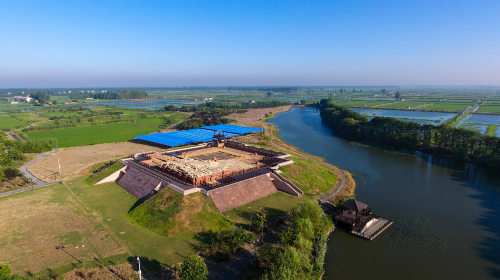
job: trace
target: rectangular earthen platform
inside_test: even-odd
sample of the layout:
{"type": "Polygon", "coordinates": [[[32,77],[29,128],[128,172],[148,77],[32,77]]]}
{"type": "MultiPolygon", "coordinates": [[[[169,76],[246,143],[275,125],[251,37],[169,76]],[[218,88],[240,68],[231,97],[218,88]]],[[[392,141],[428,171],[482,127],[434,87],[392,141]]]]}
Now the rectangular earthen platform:
{"type": "Polygon", "coordinates": [[[279,166],[293,163],[293,161],[284,159],[290,155],[251,146],[228,140],[222,147],[220,143],[212,146],[197,147],[161,153],[152,151],[147,153],[131,155],[131,158],[120,160],[126,166],[125,170],[120,170],[118,174],[112,174],[118,184],[141,200],[146,200],[161,190],[167,187],[181,194],[186,195],[195,192],[200,192],[211,197],[217,208],[222,212],[235,208],[279,191],[286,192],[293,195],[299,196],[304,193],[291,182],[278,174],[276,170],[279,166]],[[201,184],[195,179],[190,179],[186,176],[205,176],[201,179],[211,178],[212,181],[201,184]],[[243,169],[231,170],[231,161],[239,161],[234,163],[235,168],[245,167],[243,169]],[[260,162],[250,169],[245,166],[256,162],[260,162]],[[214,174],[207,174],[213,169],[214,174]],[[180,166],[176,161],[182,162],[180,166]],[[169,167],[164,170],[163,166],[169,167]],[[176,166],[177,170],[171,167],[176,166]],[[206,166],[202,163],[206,161],[206,166]]]}

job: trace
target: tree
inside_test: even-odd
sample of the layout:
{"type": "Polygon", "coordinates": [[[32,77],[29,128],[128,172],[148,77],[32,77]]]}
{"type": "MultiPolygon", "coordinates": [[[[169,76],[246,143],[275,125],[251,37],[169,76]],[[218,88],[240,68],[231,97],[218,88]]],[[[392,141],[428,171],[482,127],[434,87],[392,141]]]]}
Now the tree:
{"type": "Polygon", "coordinates": [[[200,257],[195,255],[192,255],[185,258],[179,270],[179,277],[183,280],[203,280],[207,279],[208,269],[204,261],[200,257]]]}
{"type": "Polygon", "coordinates": [[[262,231],[267,220],[265,211],[263,207],[260,207],[258,211],[256,213],[256,217],[252,222],[252,226],[251,224],[252,229],[256,232],[262,231]]]}
{"type": "Polygon", "coordinates": [[[385,89],[381,89],[381,93],[384,94],[388,93],[387,92],[387,90],[385,89]]]}
{"type": "Polygon", "coordinates": [[[401,94],[398,90],[398,92],[396,92],[395,97],[396,101],[397,100],[401,99],[401,94]]]}
{"type": "MultiPolygon", "coordinates": [[[[2,170],[0,170],[0,182],[2,182],[5,178],[4,171],[2,170]]],[[[1,266],[0,268],[1,270],[1,266]]]]}
{"type": "Polygon", "coordinates": [[[272,96],[272,93],[270,92],[265,93],[268,95],[266,96],[272,96]]]}

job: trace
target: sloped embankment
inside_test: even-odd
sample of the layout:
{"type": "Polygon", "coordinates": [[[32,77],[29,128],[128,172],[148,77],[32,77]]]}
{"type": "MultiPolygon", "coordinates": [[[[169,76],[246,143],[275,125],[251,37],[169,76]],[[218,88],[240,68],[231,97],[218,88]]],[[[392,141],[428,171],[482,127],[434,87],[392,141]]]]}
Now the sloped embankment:
{"type": "Polygon", "coordinates": [[[217,231],[228,228],[232,223],[222,215],[217,209],[210,198],[198,192],[184,196],[166,187],[153,197],[129,212],[129,217],[132,221],[145,227],[159,234],[166,236],[193,236],[204,232],[217,231]]]}

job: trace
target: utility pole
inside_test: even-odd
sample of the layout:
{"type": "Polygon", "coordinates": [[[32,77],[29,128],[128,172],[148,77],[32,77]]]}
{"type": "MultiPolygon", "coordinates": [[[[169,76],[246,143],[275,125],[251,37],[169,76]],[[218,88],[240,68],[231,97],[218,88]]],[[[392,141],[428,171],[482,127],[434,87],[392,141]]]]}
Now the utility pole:
{"type": "Polygon", "coordinates": [[[82,251],[82,247],[84,247],[84,244],[78,244],[76,247],[77,249],[80,248],[81,259],[81,263],[83,264],[82,251]]]}
{"type": "Polygon", "coordinates": [[[58,162],[59,172],[60,176],[62,176],[61,171],[60,161],[58,158],[58,162]]]}
{"type": "Polygon", "coordinates": [[[137,258],[139,266],[138,275],[139,273],[140,280],[142,280],[142,274],[140,266],[140,259],[138,256],[137,258]]]}

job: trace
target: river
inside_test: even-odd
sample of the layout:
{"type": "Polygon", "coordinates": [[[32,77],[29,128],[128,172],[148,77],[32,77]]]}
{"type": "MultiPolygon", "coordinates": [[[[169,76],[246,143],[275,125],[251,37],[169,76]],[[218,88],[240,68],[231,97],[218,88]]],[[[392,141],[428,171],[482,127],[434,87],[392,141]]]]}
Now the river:
{"type": "Polygon", "coordinates": [[[346,230],[338,229],[330,236],[325,263],[325,279],[500,279],[500,174],[473,165],[416,152],[412,155],[391,152],[379,148],[353,144],[332,134],[332,130],[322,123],[318,112],[313,108],[294,107],[289,111],[279,114],[269,121],[280,129],[279,133],[285,141],[309,153],[323,157],[329,162],[354,174],[357,199],[369,205],[377,215],[394,219],[394,225],[374,240],[368,241],[350,234],[346,230]]]}

